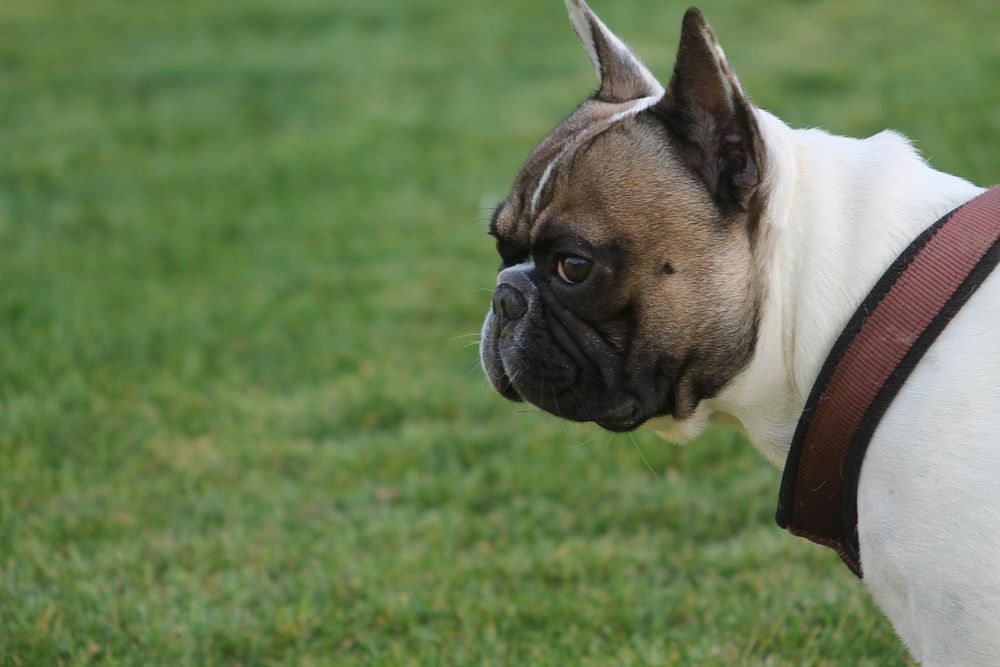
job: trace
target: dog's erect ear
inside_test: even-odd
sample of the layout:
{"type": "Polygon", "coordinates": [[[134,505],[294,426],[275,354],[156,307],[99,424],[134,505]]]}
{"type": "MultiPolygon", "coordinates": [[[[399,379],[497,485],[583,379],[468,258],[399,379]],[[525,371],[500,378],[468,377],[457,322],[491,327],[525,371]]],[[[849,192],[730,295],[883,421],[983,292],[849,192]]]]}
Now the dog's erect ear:
{"type": "Polygon", "coordinates": [[[691,7],[684,16],[681,38],[673,75],[664,96],[653,109],[680,143],[685,162],[701,176],[718,203],[725,208],[747,209],[760,180],[763,163],[763,147],[751,105],[730,68],[714,33],[700,11],[691,7]]]}
{"type": "Polygon", "coordinates": [[[663,87],[643,65],[628,47],[609,30],[583,0],[565,0],[573,28],[589,55],[600,81],[600,88],[594,97],[605,102],[623,102],[645,97],[659,97],[663,92],[663,87]]]}

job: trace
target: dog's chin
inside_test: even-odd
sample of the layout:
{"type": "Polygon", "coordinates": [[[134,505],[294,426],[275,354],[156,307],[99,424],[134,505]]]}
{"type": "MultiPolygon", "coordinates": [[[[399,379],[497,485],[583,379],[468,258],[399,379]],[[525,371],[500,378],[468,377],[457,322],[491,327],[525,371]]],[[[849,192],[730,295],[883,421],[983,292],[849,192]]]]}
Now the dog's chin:
{"type": "Polygon", "coordinates": [[[608,431],[616,433],[623,433],[632,431],[637,429],[648,420],[644,416],[639,418],[619,419],[595,419],[594,423],[608,431]]]}
{"type": "Polygon", "coordinates": [[[615,404],[608,414],[591,420],[603,429],[617,433],[629,432],[644,426],[648,421],[664,418],[669,418],[671,414],[672,398],[668,397],[661,404],[654,408],[646,407],[639,398],[628,396],[615,404]]]}
{"type": "Polygon", "coordinates": [[[606,409],[583,413],[576,411],[562,409],[562,401],[557,405],[532,402],[536,406],[558,417],[577,422],[591,422],[610,432],[621,433],[633,431],[642,426],[652,415],[646,414],[638,400],[631,398],[625,398],[606,409]]]}
{"type": "Polygon", "coordinates": [[[555,394],[547,389],[553,384],[542,380],[536,380],[516,387],[512,384],[508,385],[508,391],[499,393],[511,400],[527,402],[557,417],[577,422],[591,422],[608,431],[622,433],[636,430],[659,413],[645,409],[640,400],[626,393],[617,398],[609,398],[606,388],[596,392],[597,396],[588,400],[588,392],[582,387],[577,387],[560,395],[555,394]]]}

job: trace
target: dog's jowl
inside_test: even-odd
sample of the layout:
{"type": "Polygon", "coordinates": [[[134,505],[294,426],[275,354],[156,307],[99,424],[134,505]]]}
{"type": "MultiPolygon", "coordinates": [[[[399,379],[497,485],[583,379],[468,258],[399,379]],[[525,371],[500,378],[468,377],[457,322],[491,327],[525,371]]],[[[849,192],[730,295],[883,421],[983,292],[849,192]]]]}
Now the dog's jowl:
{"type": "MultiPolygon", "coordinates": [[[[908,374],[886,393],[879,384],[859,421],[867,427],[863,447],[852,452],[857,475],[836,497],[848,498],[855,512],[845,530],[864,581],[916,659],[926,664],[1000,665],[1000,271],[990,271],[1000,258],[1000,196],[928,166],[901,135],[888,131],[860,141],[815,130],[795,130],[751,103],[704,17],[694,8],[684,16],[674,69],[665,87],[581,0],[567,0],[571,23],[599,77],[598,90],[537,145],[490,223],[502,264],[483,328],[481,362],[494,389],[511,400],[523,400],[562,417],[625,432],[649,423],[680,438],[694,437],[713,416],[736,422],[769,460],[784,469],[804,408],[835,366],[857,311],[881,292],[906,295],[883,277],[912,264],[911,250],[936,250],[951,272],[953,248],[936,249],[950,233],[963,243],[978,234],[967,272],[942,293],[941,315],[912,335],[888,316],[887,328],[865,336],[900,338],[908,374]],[[946,215],[956,209],[974,231],[944,232],[932,242],[946,215]]],[[[823,451],[823,437],[792,453],[795,464],[823,451]]],[[[848,375],[846,382],[871,380],[848,375]]]]}

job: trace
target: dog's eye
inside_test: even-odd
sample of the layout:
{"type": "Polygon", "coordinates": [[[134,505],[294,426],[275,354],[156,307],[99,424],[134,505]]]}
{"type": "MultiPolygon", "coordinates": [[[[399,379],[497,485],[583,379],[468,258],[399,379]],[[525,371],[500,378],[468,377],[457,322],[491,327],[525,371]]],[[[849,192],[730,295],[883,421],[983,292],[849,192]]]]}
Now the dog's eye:
{"type": "Polygon", "coordinates": [[[592,267],[592,262],[582,257],[571,255],[556,255],[556,271],[560,279],[569,284],[577,284],[583,282],[588,277],[592,267]]]}

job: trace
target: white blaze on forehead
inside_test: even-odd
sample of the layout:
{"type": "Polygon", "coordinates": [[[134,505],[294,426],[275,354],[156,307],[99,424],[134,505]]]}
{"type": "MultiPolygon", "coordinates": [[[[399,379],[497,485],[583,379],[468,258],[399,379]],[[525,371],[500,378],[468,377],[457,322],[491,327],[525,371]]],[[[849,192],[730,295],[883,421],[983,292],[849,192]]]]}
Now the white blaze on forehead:
{"type": "MultiPolygon", "coordinates": [[[[537,213],[537,209],[540,198],[558,163],[562,160],[577,141],[586,132],[577,132],[566,140],[565,146],[545,168],[536,186],[531,199],[531,214],[533,218],[537,213]]],[[[633,116],[655,105],[660,99],[660,95],[656,95],[637,99],[626,108],[605,119],[599,119],[595,124],[603,125],[602,131],[608,129],[611,125],[633,116]]]]}
{"type": "Polygon", "coordinates": [[[659,93],[658,95],[641,98],[637,100],[628,108],[613,115],[608,120],[609,125],[634,115],[651,107],[657,103],[661,97],[659,93]]]}
{"type": "Polygon", "coordinates": [[[537,207],[542,191],[549,180],[555,167],[568,150],[568,146],[560,151],[557,155],[547,166],[543,172],[534,192],[531,201],[531,214],[533,218],[537,212],[537,207]]]}

